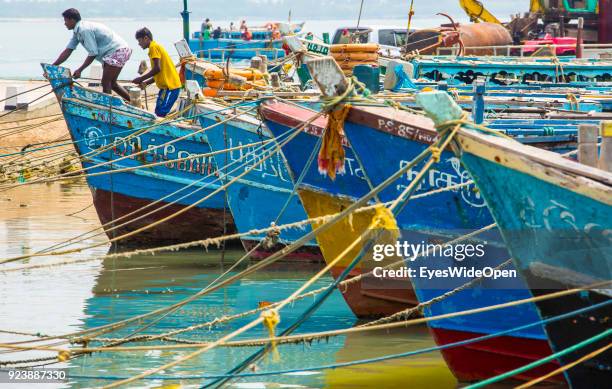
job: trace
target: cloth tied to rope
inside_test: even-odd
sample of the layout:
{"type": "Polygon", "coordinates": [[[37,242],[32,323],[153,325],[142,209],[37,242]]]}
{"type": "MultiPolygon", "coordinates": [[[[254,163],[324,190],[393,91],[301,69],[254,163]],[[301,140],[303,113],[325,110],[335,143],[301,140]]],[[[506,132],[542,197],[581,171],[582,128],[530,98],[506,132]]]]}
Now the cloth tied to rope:
{"type": "Polygon", "coordinates": [[[351,104],[344,104],[339,108],[331,110],[328,114],[328,121],[324,133],[320,151],[318,157],[318,167],[319,173],[328,175],[334,181],[337,174],[344,174],[345,170],[344,162],[345,158],[345,154],[342,142],[345,136],[344,131],[344,122],[351,108],[351,104]]]}
{"type": "MultiPolygon", "coordinates": [[[[270,339],[275,337],[275,329],[280,321],[280,317],[277,310],[273,309],[264,311],[260,314],[263,320],[263,325],[267,328],[270,339]]],[[[280,361],[280,355],[278,351],[276,341],[272,340],[270,345],[274,362],[280,361]]]]}
{"type": "Polygon", "coordinates": [[[184,57],[180,59],[180,64],[179,77],[182,85],[184,86],[186,82],[186,78],[185,73],[186,69],[186,65],[190,63],[195,63],[197,59],[194,55],[184,57]]]}
{"type": "Polygon", "coordinates": [[[432,146],[431,149],[432,160],[433,159],[437,164],[440,160],[440,158],[442,150],[438,147],[432,146]]]}
{"type": "Polygon", "coordinates": [[[280,228],[278,228],[275,222],[271,222],[271,228],[266,235],[262,242],[262,246],[266,249],[270,249],[274,247],[279,242],[280,234],[281,233],[280,228]]]}

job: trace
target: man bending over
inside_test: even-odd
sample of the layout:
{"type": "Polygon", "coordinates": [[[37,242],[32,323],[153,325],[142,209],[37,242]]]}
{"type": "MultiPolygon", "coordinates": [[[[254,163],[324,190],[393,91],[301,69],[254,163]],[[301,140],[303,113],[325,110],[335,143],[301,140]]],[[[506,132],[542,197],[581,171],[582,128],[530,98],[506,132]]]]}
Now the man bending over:
{"type": "Polygon", "coordinates": [[[113,31],[104,25],[99,23],[84,21],[81,20],[81,15],[77,9],[71,8],[63,12],[62,14],[66,28],[73,31],[74,33],[66,48],[52,65],[60,65],[67,60],[80,43],[89,54],[82,65],[74,71],[73,76],[76,79],[80,78],[82,73],[95,59],[103,64],[103,73],[101,82],[104,93],[110,93],[114,91],[129,102],[129,95],[127,91],[117,83],[120,72],[131,56],[131,50],[125,41],[113,31]]]}

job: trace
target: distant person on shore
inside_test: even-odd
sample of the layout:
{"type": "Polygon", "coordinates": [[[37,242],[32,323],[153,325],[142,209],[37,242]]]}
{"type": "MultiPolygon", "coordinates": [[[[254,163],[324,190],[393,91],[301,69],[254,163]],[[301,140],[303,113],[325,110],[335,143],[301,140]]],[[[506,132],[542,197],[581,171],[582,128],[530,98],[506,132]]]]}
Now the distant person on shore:
{"type": "Polygon", "coordinates": [[[235,31],[235,26],[234,22],[230,22],[229,29],[229,31],[235,31]]]}
{"type": "Polygon", "coordinates": [[[239,28],[240,31],[243,32],[248,29],[247,27],[246,20],[242,20],[239,28]]]}
{"type": "Polygon", "coordinates": [[[52,65],[59,66],[68,59],[80,43],[86,50],[88,55],[83,64],[72,73],[75,79],[81,78],[81,74],[95,59],[102,63],[103,71],[101,82],[104,93],[110,94],[113,90],[126,101],[130,100],[128,92],[117,83],[120,72],[131,56],[132,51],[121,37],[103,24],[81,20],[81,15],[77,9],[71,8],[63,12],[64,24],[68,30],[73,30],[74,33],[66,48],[52,65]]]}
{"type": "Polygon", "coordinates": [[[345,29],[342,30],[342,33],[339,39],[339,44],[350,44],[351,42],[351,36],[349,30],[345,28],[345,29]]]}
{"type": "Polygon", "coordinates": [[[251,41],[253,37],[252,33],[250,32],[246,26],[245,27],[242,34],[242,39],[246,41],[251,41]]]}
{"type": "Polygon", "coordinates": [[[221,38],[222,30],[220,26],[219,26],[213,31],[212,38],[215,39],[219,39],[221,38]]]}
{"type": "Polygon", "coordinates": [[[135,35],[140,47],[144,49],[148,49],[148,54],[151,64],[151,70],[147,73],[134,79],[133,83],[143,86],[151,84],[154,82],[159,89],[155,110],[155,114],[160,117],[165,117],[171,110],[179,95],[181,87],[180,77],[172,60],[163,46],[153,40],[153,36],[151,31],[145,27],[138,30],[135,35]]]}
{"type": "Polygon", "coordinates": [[[272,28],[271,38],[274,40],[278,40],[282,39],[282,37],[281,33],[276,25],[272,28]]]}
{"type": "Polygon", "coordinates": [[[201,32],[203,40],[209,40],[210,38],[213,26],[209,18],[206,18],[204,22],[202,23],[201,28],[201,32]]]}

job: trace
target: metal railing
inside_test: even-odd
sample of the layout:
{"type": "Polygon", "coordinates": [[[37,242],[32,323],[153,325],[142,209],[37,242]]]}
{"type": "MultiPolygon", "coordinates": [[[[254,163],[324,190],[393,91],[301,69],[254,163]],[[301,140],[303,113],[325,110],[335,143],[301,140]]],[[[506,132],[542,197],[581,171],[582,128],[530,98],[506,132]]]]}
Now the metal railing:
{"type": "MultiPolygon", "coordinates": [[[[203,58],[207,55],[209,61],[212,61],[213,53],[220,52],[221,61],[225,61],[226,57],[226,53],[247,52],[255,52],[255,56],[259,56],[263,53],[273,53],[273,58],[267,54],[268,59],[278,59],[281,52],[284,54],[284,50],[277,48],[214,48],[210,49],[199,50],[195,52],[198,58],[203,58]]],[[[215,56],[216,59],[220,56],[215,56]]]]}
{"type": "MultiPolygon", "coordinates": [[[[517,56],[521,57],[530,56],[539,49],[548,49],[553,50],[556,54],[557,48],[570,49],[575,49],[577,46],[570,44],[535,44],[531,45],[513,45],[491,46],[464,47],[464,51],[473,50],[490,50],[494,56],[517,56]],[[531,49],[526,51],[526,49],[531,49]]],[[[612,56],[612,44],[582,44],[584,58],[588,57],[588,54],[597,55],[604,53],[610,53],[612,56]]],[[[459,46],[454,46],[452,47],[438,47],[436,51],[436,55],[458,55],[460,48],[459,46]]]]}

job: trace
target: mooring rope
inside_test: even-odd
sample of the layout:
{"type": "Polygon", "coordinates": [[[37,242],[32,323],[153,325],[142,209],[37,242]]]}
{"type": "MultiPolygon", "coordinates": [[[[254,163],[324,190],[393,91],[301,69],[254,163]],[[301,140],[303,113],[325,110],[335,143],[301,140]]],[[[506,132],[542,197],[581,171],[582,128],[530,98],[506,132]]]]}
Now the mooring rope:
{"type": "MultiPolygon", "coordinates": [[[[188,106],[184,109],[155,122],[155,123],[140,128],[123,131],[119,133],[129,132],[130,135],[119,140],[114,141],[108,145],[89,152],[82,155],[77,155],[71,163],[77,161],[82,162],[92,157],[100,154],[135,137],[149,132],[162,125],[192,119],[199,115],[190,118],[182,117],[175,118],[191,109],[193,105],[192,106],[188,106]]],[[[219,111],[230,109],[230,106],[219,111]]],[[[78,143],[85,140],[75,141],[74,143],[78,143]]],[[[119,157],[116,161],[124,159],[119,157]]],[[[245,105],[243,104],[237,104],[234,106],[245,105]]],[[[61,85],[57,88],[63,87],[61,85]]],[[[110,136],[108,134],[105,138],[110,136]]],[[[82,171],[88,170],[86,168],[82,171]]],[[[165,144],[159,146],[165,146],[165,144]]],[[[106,163],[110,165],[110,162],[106,163]]]]}
{"type": "MultiPolygon", "coordinates": [[[[118,162],[128,158],[132,159],[137,156],[159,149],[204,132],[223,123],[234,119],[239,116],[256,108],[255,106],[227,118],[222,121],[179,137],[173,139],[162,144],[130,154],[105,162],[86,167],[69,174],[79,174],[89,170],[98,168],[118,162]]],[[[108,145],[84,154],[78,158],[81,162],[107,151],[135,137],[151,131],[156,128],[168,123],[161,121],[151,125],[134,130],[128,137],[115,141],[108,145]]],[[[65,178],[68,174],[69,173],[43,179],[35,180],[6,187],[0,187],[0,191],[4,191],[16,187],[34,184],[44,182],[51,182],[58,181],[65,178]]],[[[178,120],[186,120],[184,117],[178,120]]],[[[194,117],[203,115],[199,114],[194,117]]]]}
{"type": "MultiPolygon", "coordinates": [[[[127,379],[106,386],[105,388],[110,388],[115,387],[136,381],[142,378],[163,370],[167,369],[182,363],[214,348],[218,345],[227,341],[266,321],[268,316],[273,316],[278,317],[278,312],[292,301],[317,280],[324,275],[349,252],[355,246],[361,242],[365,234],[363,234],[333,260],[328,262],[324,268],[312,277],[285,299],[273,310],[264,311],[260,317],[215,341],[207,346],[203,347],[198,350],[158,367],[150,369],[144,372],[127,379]]],[[[411,168],[421,161],[432,151],[432,156],[420,172],[421,178],[427,168],[439,159],[433,152],[436,145],[431,145],[406,165],[411,168]]],[[[379,191],[392,183],[387,180],[369,193],[379,191]]],[[[448,138],[440,142],[444,147],[458,130],[459,126],[456,127],[448,138]]],[[[345,211],[352,211],[359,206],[365,200],[360,200],[348,207],[345,211]]],[[[418,177],[409,184],[408,188],[415,188],[418,177]]],[[[391,211],[399,204],[396,202],[390,206],[391,211]]],[[[292,247],[305,238],[303,237],[288,247],[292,247]]],[[[312,232],[316,231],[326,226],[321,226],[312,232]]],[[[325,225],[329,228],[331,222],[325,225]]]]}
{"type": "MultiPolygon", "coordinates": [[[[312,371],[317,371],[380,362],[388,360],[402,358],[469,345],[524,330],[536,326],[541,326],[578,315],[602,307],[610,302],[604,302],[596,305],[583,308],[542,320],[495,333],[481,336],[464,340],[406,352],[359,360],[350,361],[318,366],[306,367],[273,371],[257,372],[235,375],[193,375],[171,376],[155,376],[147,377],[144,379],[157,380],[195,380],[208,379],[249,377],[279,375],[312,371]]],[[[113,376],[96,376],[78,375],[70,374],[73,379],[91,379],[114,380],[125,379],[129,377],[113,376]]]]}
{"type": "Polygon", "coordinates": [[[612,343],[609,344],[590,353],[570,363],[564,365],[546,374],[518,386],[514,389],[525,389],[531,387],[536,384],[566,371],[603,353],[612,347],[612,343]]]}
{"type": "MultiPolygon", "coordinates": [[[[426,317],[416,318],[369,326],[361,326],[332,330],[277,337],[257,338],[226,342],[221,346],[228,347],[248,347],[264,345],[272,341],[282,344],[291,344],[311,341],[350,334],[401,328],[437,321],[472,315],[480,313],[494,311],[521,305],[551,300],[603,287],[612,283],[612,281],[605,281],[578,288],[568,289],[498,304],[426,317]]],[[[35,350],[39,351],[81,353],[106,352],[125,352],[163,350],[175,350],[199,348],[211,344],[211,342],[204,343],[167,345],[118,347],[109,348],[101,347],[89,347],[69,349],[43,346],[24,346],[13,344],[0,343],[0,348],[15,349],[27,351],[35,350]]],[[[610,305],[612,301],[609,300],[576,310],[576,314],[610,305]]],[[[522,328],[545,324],[554,318],[549,318],[519,327],[522,328]]],[[[574,312],[559,315],[559,320],[566,318],[574,312]]],[[[507,329],[504,333],[514,332],[516,329],[507,329]]]]}
{"type": "MultiPolygon", "coordinates": [[[[467,389],[476,389],[484,387],[521,373],[532,369],[559,358],[575,351],[579,350],[596,342],[606,338],[612,335],[612,329],[608,329],[596,335],[573,345],[548,356],[516,369],[504,373],[465,387],[467,389]]],[[[604,303],[610,302],[609,300],[604,303]]]]}
{"type": "MultiPolygon", "coordinates": [[[[212,288],[208,289],[207,294],[234,282],[242,277],[252,273],[259,269],[264,267],[270,264],[301,246],[305,242],[310,240],[315,234],[311,231],[310,236],[303,238],[289,246],[252,266],[238,274],[231,277],[212,288]]],[[[113,331],[135,321],[163,312],[177,305],[174,305],[160,309],[141,315],[140,315],[114,323],[97,327],[89,330],[78,331],[60,336],[49,337],[36,340],[41,341],[65,338],[88,333],[95,333],[94,337],[101,333],[113,331]]],[[[321,113],[317,113],[312,118],[298,126],[291,136],[295,136],[305,127],[321,115],[321,113]]],[[[282,144],[278,144],[276,149],[279,150],[282,144]]],[[[120,255],[119,252],[110,256],[120,255]]],[[[179,302],[178,304],[184,304],[184,302],[179,302]]],[[[25,342],[16,342],[20,344],[25,342]]],[[[212,240],[208,243],[215,242],[212,240]]],[[[291,140],[290,137],[287,141],[291,140]]],[[[247,170],[244,174],[248,173],[247,170]]]]}
{"type": "MultiPolygon", "coordinates": [[[[216,325],[224,323],[260,312],[266,309],[274,308],[279,302],[275,302],[266,307],[258,308],[233,315],[220,317],[208,322],[196,324],[191,326],[156,335],[143,335],[131,341],[143,341],[162,340],[175,342],[194,343],[185,339],[171,339],[170,337],[181,333],[193,331],[202,328],[211,328],[216,325]]],[[[494,227],[495,223],[489,226],[462,236],[446,243],[447,244],[454,244],[473,237],[494,227]]],[[[345,286],[373,273],[371,272],[361,274],[350,279],[342,281],[338,286],[345,286]]],[[[301,295],[295,299],[298,300],[313,296],[323,291],[328,287],[323,287],[301,295]]],[[[400,312],[389,317],[380,319],[380,322],[394,320],[397,318],[406,316],[409,312],[400,312]]],[[[123,338],[116,339],[100,338],[87,338],[90,342],[94,341],[107,342],[119,341],[123,338]]],[[[372,205],[357,209],[356,212],[363,212],[375,209],[379,205],[372,205]]],[[[404,261],[399,261],[381,268],[386,269],[405,263],[404,261]]],[[[324,222],[332,214],[313,219],[317,222],[324,222]]],[[[39,334],[30,333],[25,335],[41,337],[39,334]]],[[[429,251],[422,253],[416,257],[428,255],[429,251]]],[[[469,282],[475,283],[481,279],[476,279],[469,282]]],[[[501,269],[506,263],[497,266],[501,269]]],[[[424,303],[424,305],[430,305],[429,301],[424,303]]],[[[431,192],[440,192],[438,190],[431,192]]],[[[465,288],[470,285],[464,285],[465,288]]],[[[452,291],[446,293],[452,293],[452,291]]]]}
{"type": "MultiPolygon", "coordinates": [[[[209,199],[253,170],[277,153],[280,149],[279,147],[285,144],[298,134],[296,132],[285,140],[283,144],[275,145],[275,150],[267,155],[258,159],[255,164],[245,169],[242,173],[235,177],[229,182],[212,191],[211,193],[174,213],[147,225],[119,236],[111,238],[109,242],[115,242],[143,231],[151,228],[175,217],[193,208],[203,202],[209,199]]],[[[105,242],[99,242],[83,247],[59,251],[34,253],[1,260],[0,264],[12,262],[29,258],[47,256],[55,256],[74,253],[108,244],[105,242]]],[[[147,214],[139,216],[111,229],[107,229],[107,232],[126,225],[136,220],[143,218],[171,205],[166,203],[163,207],[158,208],[147,214]]],[[[205,188],[224,178],[220,175],[214,181],[206,183],[205,188]]],[[[235,168],[230,173],[240,170],[249,163],[248,161],[242,165],[235,168]]],[[[226,151],[224,150],[215,153],[221,153],[226,151]]],[[[245,157],[249,156],[246,153],[245,157]]]]}

